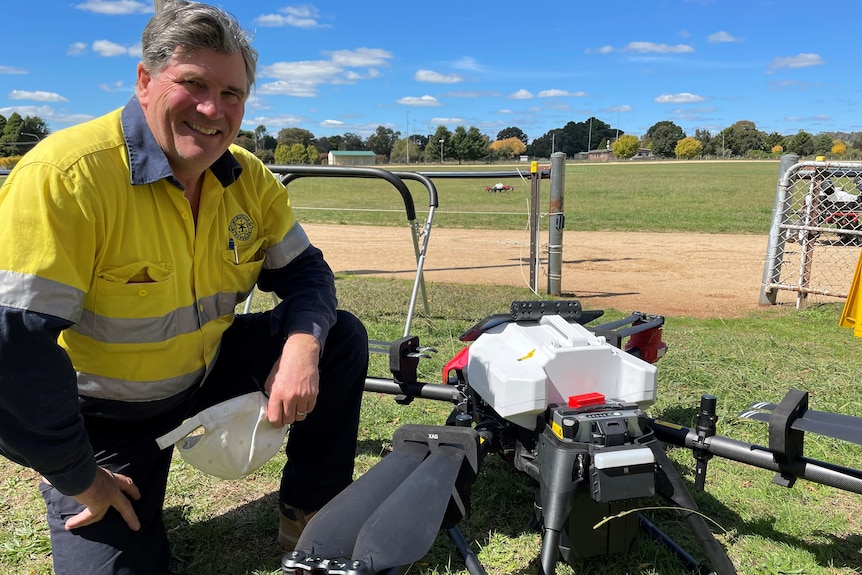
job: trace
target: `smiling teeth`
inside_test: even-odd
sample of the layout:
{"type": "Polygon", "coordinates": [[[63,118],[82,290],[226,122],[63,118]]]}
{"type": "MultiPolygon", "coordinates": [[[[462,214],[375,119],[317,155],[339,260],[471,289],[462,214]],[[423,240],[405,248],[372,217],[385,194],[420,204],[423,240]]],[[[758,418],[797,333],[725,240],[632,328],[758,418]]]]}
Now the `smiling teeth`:
{"type": "Polygon", "coordinates": [[[215,135],[219,130],[213,129],[208,129],[196,124],[188,122],[187,125],[193,129],[205,135],[215,135]]]}

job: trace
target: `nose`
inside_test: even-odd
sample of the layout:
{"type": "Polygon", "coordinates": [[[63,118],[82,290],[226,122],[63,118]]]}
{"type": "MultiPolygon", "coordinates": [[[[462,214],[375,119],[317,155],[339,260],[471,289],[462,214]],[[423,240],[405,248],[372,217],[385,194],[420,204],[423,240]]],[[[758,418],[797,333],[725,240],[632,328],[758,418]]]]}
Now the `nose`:
{"type": "Polygon", "coordinates": [[[197,102],[197,111],[209,118],[220,118],[223,114],[223,110],[218,94],[207,94],[197,102]]]}

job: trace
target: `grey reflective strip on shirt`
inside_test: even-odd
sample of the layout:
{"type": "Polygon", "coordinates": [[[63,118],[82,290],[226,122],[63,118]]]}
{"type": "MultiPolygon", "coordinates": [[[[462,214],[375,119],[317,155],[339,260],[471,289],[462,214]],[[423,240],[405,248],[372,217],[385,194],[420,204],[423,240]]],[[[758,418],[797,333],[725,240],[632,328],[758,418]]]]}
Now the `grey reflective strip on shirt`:
{"type": "Polygon", "coordinates": [[[264,264],[264,269],[277,269],[283,267],[292,261],[310,246],[310,242],[304,230],[297,221],[281,241],[274,245],[267,248],[264,264]]]}
{"type": "Polygon", "coordinates": [[[41,313],[50,315],[73,322],[78,322],[83,310],[84,292],[68,285],[32,275],[5,270],[0,270],[0,304],[7,307],[41,313]]]}
{"type": "Polygon", "coordinates": [[[152,401],[165,399],[190,388],[203,378],[206,369],[202,368],[192,373],[173,378],[146,382],[117,379],[80,372],[77,373],[78,391],[80,395],[89,397],[122,401],[152,401]]]}
{"type": "Polygon", "coordinates": [[[80,322],[71,328],[81,334],[100,342],[124,344],[135,343],[158,343],[180,335],[196,332],[201,326],[222,316],[233,313],[236,303],[236,294],[220,293],[200,300],[197,305],[180,308],[160,317],[144,318],[112,318],[99,315],[89,310],[84,310],[80,322]]]}

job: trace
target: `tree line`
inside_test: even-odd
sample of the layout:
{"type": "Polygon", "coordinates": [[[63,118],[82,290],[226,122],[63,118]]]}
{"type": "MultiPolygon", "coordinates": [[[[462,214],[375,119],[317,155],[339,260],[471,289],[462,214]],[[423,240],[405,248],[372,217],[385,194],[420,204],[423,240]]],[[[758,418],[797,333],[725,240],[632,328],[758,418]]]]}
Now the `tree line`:
{"type": "MultiPolygon", "coordinates": [[[[525,155],[534,158],[548,158],[553,152],[561,152],[573,159],[583,152],[608,149],[619,159],[628,159],[645,150],[659,158],[732,157],[773,157],[789,152],[803,157],[815,155],[841,159],[862,159],[862,132],[838,133],[822,132],[815,135],[803,130],[791,135],[763,132],[750,120],[740,120],[715,134],[699,128],[691,136],[672,121],[658,121],[640,137],[628,134],[595,117],[590,117],[580,122],[570,121],[560,128],[552,129],[530,142],[527,134],[518,127],[508,127],[498,132],[494,140],[475,127],[458,126],[453,131],[440,124],[432,134],[406,134],[381,125],[366,138],[350,131],[340,135],[316,137],[310,130],[294,127],[281,129],[273,136],[263,124],[252,130],[240,130],[235,143],[253,152],[267,164],[324,164],[329,151],[373,151],[380,163],[438,163],[447,162],[470,163],[514,159],[525,155]]],[[[46,122],[37,116],[22,116],[15,111],[8,119],[0,114],[0,157],[21,156],[50,132],[46,122]]]]}

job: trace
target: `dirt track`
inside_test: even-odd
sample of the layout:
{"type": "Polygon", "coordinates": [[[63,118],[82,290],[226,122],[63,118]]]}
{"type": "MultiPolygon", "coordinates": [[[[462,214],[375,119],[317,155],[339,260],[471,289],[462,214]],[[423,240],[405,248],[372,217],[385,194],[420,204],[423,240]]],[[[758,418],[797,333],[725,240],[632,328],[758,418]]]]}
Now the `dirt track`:
{"type": "MultiPolygon", "coordinates": [[[[707,234],[585,232],[566,231],[563,239],[561,286],[564,295],[578,297],[587,308],[611,307],[625,311],[637,310],[657,314],[699,317],[739,317],[758,307],[758,299],[767,242],[767,236],[707,234]]],[[[529,286],[530,239],[527,232],[441,229],[431,230],[424,269],[425,281],[471,284],[529,286]]],[[[335,273],[411,279],[415,277],[416,264],[412,240],[408,228],[320,225],[304,224],[312,242],[321,248],[335,273]]],[[[538,281],[539,293],[547,293],[547,270],[543,264],[538,281]]],[[[547,242],[547,232],[540,240],[547,242]]]]}

